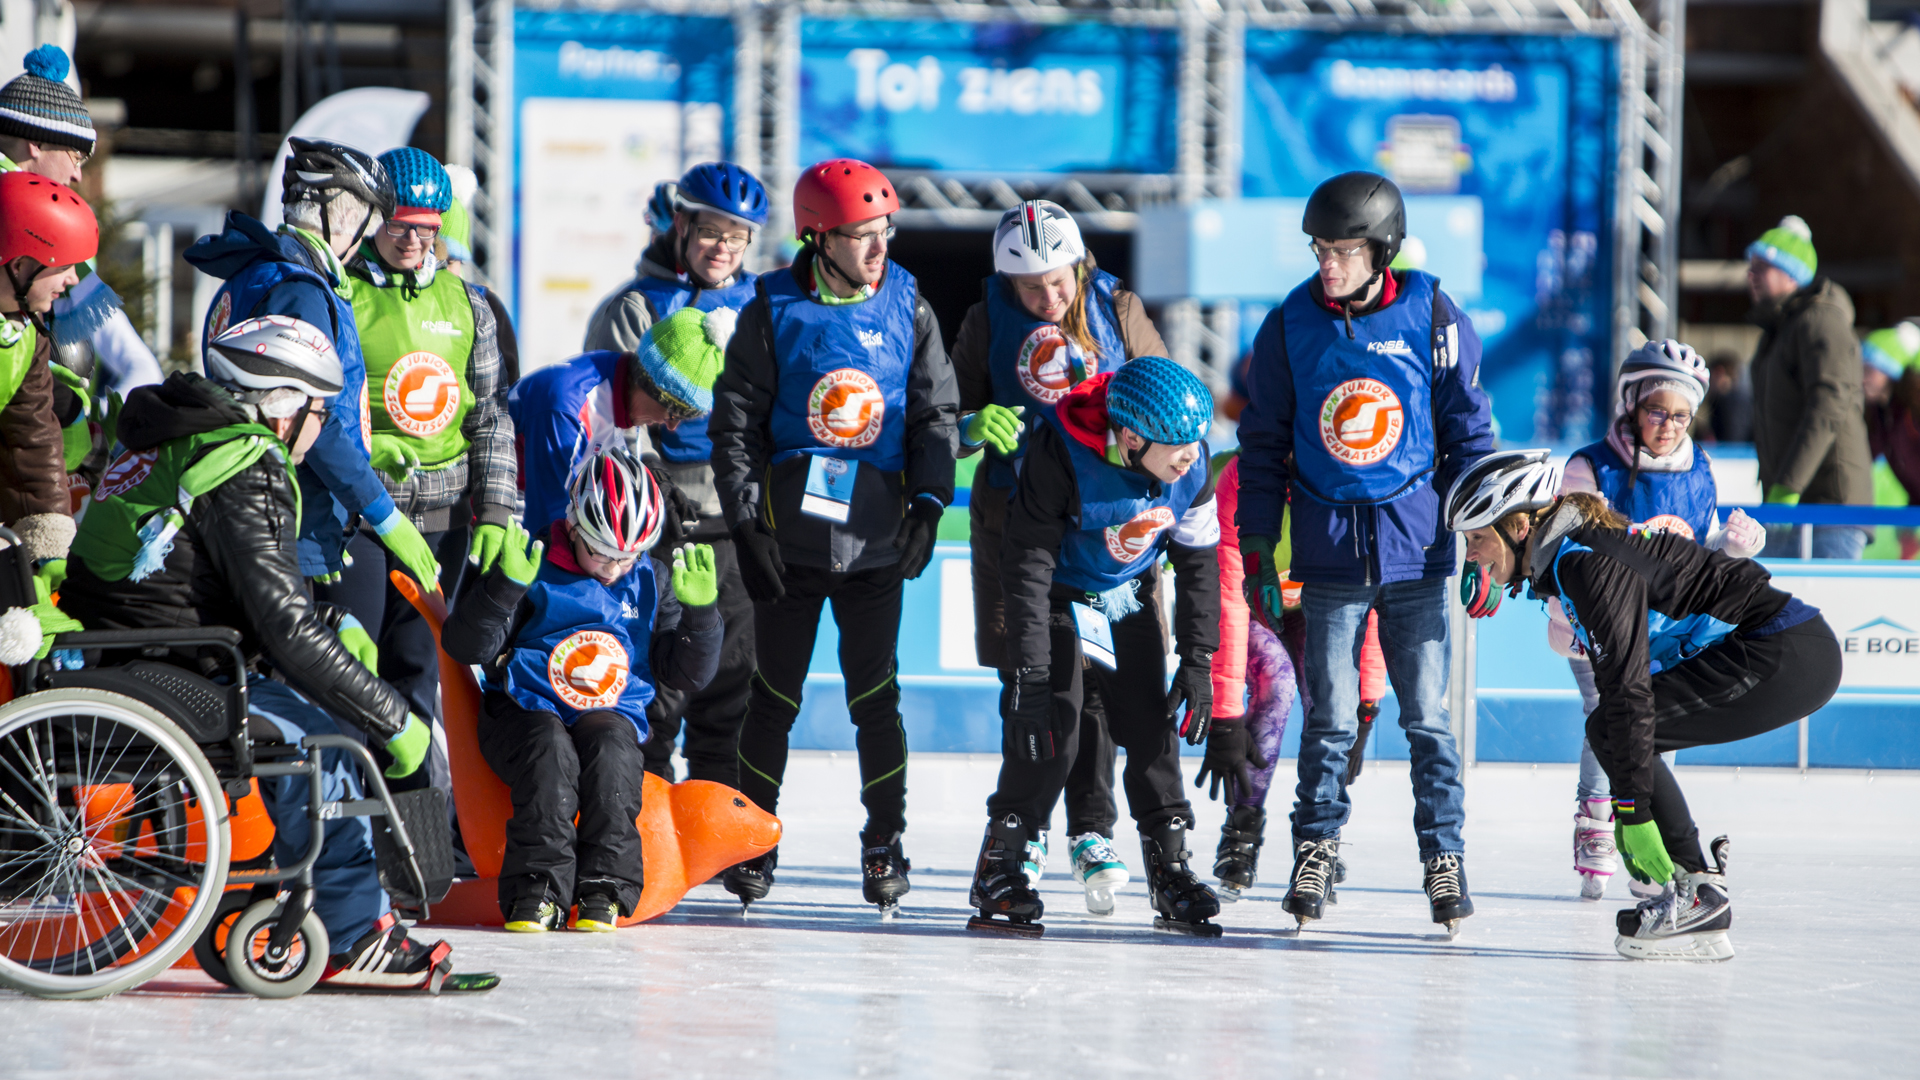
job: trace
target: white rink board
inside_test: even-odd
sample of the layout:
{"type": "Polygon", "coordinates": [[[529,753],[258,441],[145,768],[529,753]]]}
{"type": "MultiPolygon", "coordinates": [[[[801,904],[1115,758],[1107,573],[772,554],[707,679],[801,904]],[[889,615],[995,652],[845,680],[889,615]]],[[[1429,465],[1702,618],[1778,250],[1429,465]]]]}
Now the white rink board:
{"type": "Polygon", "coordinates": [[[1920,576],[1881,576],[1799,575],[1782,562],[1772,562],[1774,585],[1819,608],[1841,644],[1843,661],[1842,690],[1920,690],[1920,576]]]}

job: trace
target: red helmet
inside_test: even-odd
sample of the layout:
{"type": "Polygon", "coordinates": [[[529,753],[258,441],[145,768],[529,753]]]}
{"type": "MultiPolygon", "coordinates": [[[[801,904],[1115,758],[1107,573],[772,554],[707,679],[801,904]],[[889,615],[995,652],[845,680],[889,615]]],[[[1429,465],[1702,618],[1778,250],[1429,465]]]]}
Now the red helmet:
{"type": "Polygon", "coordinates": [[[74,265],[95,257],[98,249],[99,227],[94,213],[87,203],[66,186],[36,174],[20,171],[0,174],[0,265],[25,255],[46,267],[74,265]]]}
{"type": "Polygon", "coordinates": [[[796,184],[793,197],[796,236],[804,240],[809,231],[825,232],[843,225],[894,214],[900,210],[899,200],[889,179],[872,165],[855,159],[844,158],[820,162],[805,170],[796,184]]]}

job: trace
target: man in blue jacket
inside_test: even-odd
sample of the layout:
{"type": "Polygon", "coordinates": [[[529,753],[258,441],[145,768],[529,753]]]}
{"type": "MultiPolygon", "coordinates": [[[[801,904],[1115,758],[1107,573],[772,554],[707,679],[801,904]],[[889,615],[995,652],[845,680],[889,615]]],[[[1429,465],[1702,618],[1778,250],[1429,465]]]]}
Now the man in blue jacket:
{"type": "Polygon", "coordinates": [[[370,523],[383,543],[425,589],[438,589],[439,569],[433,550],[391,497],[370,462],[371,431],[366,396],[366,376],[343,258],[355,250],[379,214],[391,213],[395,199],[384,170],[372,156],[339,143],[293,138],[282,178],[285,223],[277,231],[242,213],[230,212],[221,235],[203,237],[184,254],[190,265],[225,281],[210,306],[203,337],[210,342],[229,326],[263,315],[288,315],[327,330],[342,362],[346,379],[342,391],[329,401],[325,426],[298,472],[303,504],[299,556],[302,573],[325,580],[339,579],[348,525],[356,515],[370,523]]]}
{"type": "Polygon", "coordinates": [[[1455,548],[1441,512],[1442,495],[1463,467],[1492,449],[1490,409],[1476,379],[1481,345],[1470,323],[1430,274],[1388,270],[1405,236],[1405,210],[1398,188],[1382,176],[1354,171],[1323,182],[1307,203],[1303,225],[1321,268],[1267,317],[1255,340],[1250,373],[1250,403],[1241,416],[1241,495],[1237,521],[1251,609],[1277,626],[1281,616],[1280,585],[1272,557],[1284,510],[1291,499],[1292,580],[1301,582],[1306,623],[1305,662],[1311,706],[1302,739],[1292,831],[1296,860],[1285,906],[1302,924],[1320,917],[1334,880],[1339,832],[1351,811],[1345,788],[1346,764],[1358,730],[1358,658],[1369,611],[1378,609],[1381,645],[1411,748],[1416,830],[1433,920],[1451,929],[1472,912],[1462,861],[1463,788],[1445,700],[1449,662],[1446,580],[1455,567],[1455,548]]]}

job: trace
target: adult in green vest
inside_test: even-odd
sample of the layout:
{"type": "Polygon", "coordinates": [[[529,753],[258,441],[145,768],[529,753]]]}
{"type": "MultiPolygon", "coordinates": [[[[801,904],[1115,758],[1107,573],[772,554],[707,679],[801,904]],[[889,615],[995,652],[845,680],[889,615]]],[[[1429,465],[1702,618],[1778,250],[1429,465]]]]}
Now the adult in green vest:
{"type": "MultiPolygon", "coordinates": [[[[462,561],[470,557],[483,573],[493,568],[516,510],[516,468],[512,422],[506,408],[507,383],[498,346],[498,319],[481,291],[441,267],[433,247],[452,200],[452,183],[440,163],[422,150],[401,147],[379,157],[395,188],[396,206],[390,218],[373,229],[348,264],[355,321],[367,370],[372,461],[397,504],[436,552],[442,570],[441,590],[450,596],[462,561]]],[[[365,529],[348,545],[354,559],[339,581],[321,587],[320,594],[352,611],[378,643],[381,675],[421,715],[438,718],[437,644],[421,616],[389,583],[388,571],[405,568],[365,529]]],[[[446,788],[451,781],[443,756],[436,751],[424,780],[446,788]]]]}

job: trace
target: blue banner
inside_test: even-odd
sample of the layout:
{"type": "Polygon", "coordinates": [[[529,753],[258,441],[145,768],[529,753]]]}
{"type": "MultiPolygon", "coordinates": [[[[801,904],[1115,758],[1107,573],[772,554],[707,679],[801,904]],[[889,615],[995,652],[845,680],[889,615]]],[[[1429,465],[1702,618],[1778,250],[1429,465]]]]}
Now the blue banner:
{"type": "Polygon", "coordinates": [[[610,98],[730,103],[733,66],[733,30],[726,18],[687,17],[620,12],[519,10],[515,12],[514,83],[516,97],[610,98]]]}
{"type": "Polygon", "coordinates": [[[800,155],[804,162],[851,156],[879,165],[963,171],[1020,172],[1170,172],[1174,167],[1178,36],[1172,31],[1087,24],[1047,27],[1024,23],[978,24],[958,22],[805,19],[802,24],[800,155]]]}
{"type": "Polygon", "coordinates": [[[1598,412],[1609,399],[1613,133],[1617,82],[1612,41],[1570,36],[1409,36],[1251,30],[1247,33],[1243,195],[1304,198],[1325,178],[1350,170],[1378,171],[1393,177],[1415,206],[1423,202],[1440,214],[1410,212],[1408,261],[1443,274],[1443,285],[1462,303],[1486,345],[1480,380],[1492,399],[1496,421],[1507,441],[1581,443],[1597,436],[1598,412]],[[1475,288],[1457,270],[1463,260],[1482,265],[1475,288]]]}

